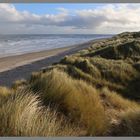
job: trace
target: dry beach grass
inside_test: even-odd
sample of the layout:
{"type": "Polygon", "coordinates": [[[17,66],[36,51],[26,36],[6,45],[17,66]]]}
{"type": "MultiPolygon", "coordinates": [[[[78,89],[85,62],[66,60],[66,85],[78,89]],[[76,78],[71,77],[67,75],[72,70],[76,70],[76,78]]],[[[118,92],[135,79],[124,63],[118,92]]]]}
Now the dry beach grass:
{"type": "Polygon", "coordinates": [[[69,56],[65,56],[61,61],[43,69],[42,71],[32,73],[31,77],[27,80],[16,81],[11,88],[0,87],[0,122],[1,120],[0,133],[1,136],[140,136],[140,106],[139,102],[140,98],[140,73],[139,69],[140,55],[140,44],[139,40],[140,36],[140,32],[127,33],[123,33],[109,39],[103,40],[92,44],[87,48],[69,56]]]}

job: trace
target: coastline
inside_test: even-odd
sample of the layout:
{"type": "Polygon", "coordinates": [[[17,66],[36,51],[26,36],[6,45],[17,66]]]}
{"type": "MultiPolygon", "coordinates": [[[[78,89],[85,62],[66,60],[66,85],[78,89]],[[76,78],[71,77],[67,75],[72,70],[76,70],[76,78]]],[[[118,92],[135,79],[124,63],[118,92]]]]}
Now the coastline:
{"type": "Polygon", "coordinates": [[[44,59],[51,56],[56,55],[59,53],[63,52],[71,48],[69,47],[65,48],[67,47],[63,48],[60,48],[56,49],[48,50],[37,52],[28,53],[19,55],[9,56],[0,58],[0,63],[1,69],[0,67],[0,72],[6,71],[17,67],[20,66],[28,64],[39,60],[44,59]]]}
{"type": "Polygon", "coordinates": [[[76,53],[76,52],[89,47],[91,44],[106,40],[110,38],[104,38],[102,39],[97,39],[93,40],[83,43],[65,47],[49,50],[24,54],[21,55],[11,56],[0,58],[0,67],[1,65],[0,72],[0,86],[11,86],[14,81],[22,79],[28,79],[32,72],[41,70],[41,69],[61,60],[64,56],[69,55],[76,53]]]}

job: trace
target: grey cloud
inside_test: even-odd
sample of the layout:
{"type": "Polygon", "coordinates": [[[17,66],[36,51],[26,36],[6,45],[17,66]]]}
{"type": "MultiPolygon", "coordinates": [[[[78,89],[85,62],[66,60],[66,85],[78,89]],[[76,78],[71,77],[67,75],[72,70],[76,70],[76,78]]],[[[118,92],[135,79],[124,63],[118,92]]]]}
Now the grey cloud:
{"type": "Polygon", "coordinates": [[[139,15],[140,11],[140,7],[138,6],[120,5],[122,4],[120,4],[117,9],[115,6],[111,5],[107,5],[106,7],[102,7],[99,9],[93,9],[81,10],[73,12],[73,16],[68,10],[61,8],[59,13],[55,15],[45,14],[47,15],[37,15],[33,13],[30,13],[26,11],[22,12],[16,10],[14,6],[9,4],[0,4],[0,33],[36,33],[40,32],[45,33],[53,33],[58,32],[62,33],[69,32],[67,33],[80,32],[81,34],[82,30],[85,34],[87,32],[93,31],[96,33],[116,32],[122,30],[133,30],[140,29],[140,24],[139,26],[140,20],[139,15]],[[115,28],[115,30],[111,29],[115,28]]]}

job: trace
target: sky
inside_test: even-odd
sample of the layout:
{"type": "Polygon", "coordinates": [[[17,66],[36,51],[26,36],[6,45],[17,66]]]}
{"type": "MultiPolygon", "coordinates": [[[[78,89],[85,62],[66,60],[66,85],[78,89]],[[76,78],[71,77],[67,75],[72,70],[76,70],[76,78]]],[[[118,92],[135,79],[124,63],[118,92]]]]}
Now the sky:
{"type": "Polygon", "coordinates": [[[140,4],[93,4],[75,4],[47,4],[35,3],[29,4],[0,4],[0,34],[113,34],[120,33],[126,31],[140,31],[140,4]]]}

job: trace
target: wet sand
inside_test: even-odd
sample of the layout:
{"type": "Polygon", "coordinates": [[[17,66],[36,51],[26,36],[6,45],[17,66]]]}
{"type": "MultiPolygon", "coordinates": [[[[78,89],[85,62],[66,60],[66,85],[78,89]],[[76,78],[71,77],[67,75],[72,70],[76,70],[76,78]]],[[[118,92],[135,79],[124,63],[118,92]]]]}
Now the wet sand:
{"type": "Polygon", "coordinates": [[[67,47],[50,50],[43,51],[39,52],[35,52],[21,55],[5,57],[4,58],[0,58],[0,86],[11,86],[14,81],[22,79],[28,79],[30,76],[32,72],[41,70],[41,69],[61,60],[64,56],[69,55],[75,53],[80,50],[84,49],[88,47],[95,42],[98,42],[104,39],[97,39],[99,40],[95,40],[80,44],[67,47]]]}

